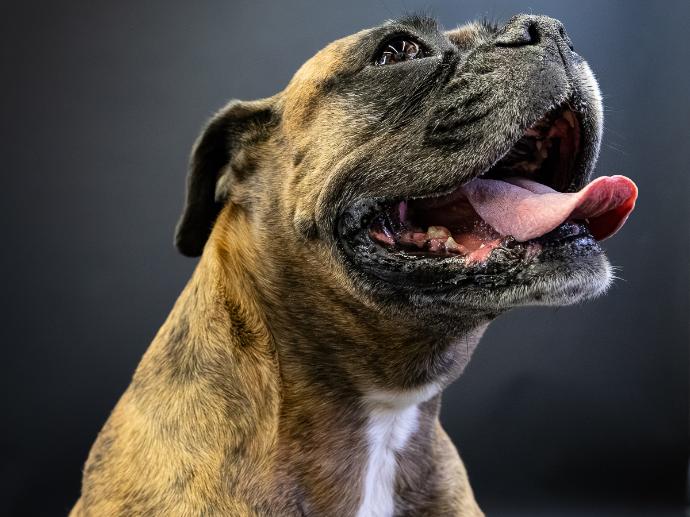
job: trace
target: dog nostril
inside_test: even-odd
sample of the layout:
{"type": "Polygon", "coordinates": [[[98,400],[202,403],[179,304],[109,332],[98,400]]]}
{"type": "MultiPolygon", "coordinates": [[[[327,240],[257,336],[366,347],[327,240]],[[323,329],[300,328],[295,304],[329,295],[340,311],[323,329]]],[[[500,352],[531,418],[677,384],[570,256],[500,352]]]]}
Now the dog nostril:
{"type": "Polygon", "coordinates": [[[558,28],[558,36],[559,34],[561,40],[568,46],[571,51],[574,51],[574,47],[572,43],[572,42],[567,34],[563,25],[559,23],[558,28]]]}
{"type": "Polygon", "coordinates": [[[562,23],[555,19],[544,16],[523,15],[519,15],[512,18],[499,33],[494,42],[496,46],[503,47],[518,47],[536,45],[549,44],[554,41],[559,45],[563,42],[573,51],[572,43],[566,32],[562,23]]]}
{"type": "Polygon", "coordinates": [[[538,27],[535,22],[530,22],[527,27],[527,31],[529,38],[528,44],[532,44],[532,45],[540,43],[540,35],[538,27]]]}
{"type": "Polygon", "coordinates": [[[541,31],[537,20],[530,17],[520,17],[507,25],[503,32],[495,41],[495,45],[501,47],[518,47],[523,46],[536,45],[541,42],[541,31]]]}

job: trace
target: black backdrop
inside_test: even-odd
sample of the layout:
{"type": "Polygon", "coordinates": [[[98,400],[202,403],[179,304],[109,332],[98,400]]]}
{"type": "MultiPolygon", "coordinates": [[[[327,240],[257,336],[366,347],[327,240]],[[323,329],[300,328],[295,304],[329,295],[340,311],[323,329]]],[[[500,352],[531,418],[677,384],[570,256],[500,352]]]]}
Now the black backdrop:
{"type": "Polygon", "coordinates": [[[516,12],[544,13],[562,19],[577,48],[590,61],[605,95],[607,124],[599,172],[628,174],[639,184],[641,195],[637,211],[620,235],[605,244],[621,278],[606,297],[575,308],[517,310],[492,324],[465,375],[445,394],[443,420],[466,461],[479,501],[490,515],[556,515],[633,513],[659,516],[665,509],[682,516],[688,448],[689,209],[690,85],[690,2],[620,2],[474,1],[353,0],[347,1],[245,1],[191,2],[3,2],[0,23],[2,63],[2,165],[2,339],[3,449],[0,508],[14,515],[63,515],[78,496],[80,470],[90,445],[196,262],[179,256],[172,247],[172,230],[181,206],[187,153],[204,119],[231,97],[249,99],[270,95],[282,88],[303,61],[331,40],[411,10],[424,9],[449,27],[477,16],[504,20],[516,12]]]}

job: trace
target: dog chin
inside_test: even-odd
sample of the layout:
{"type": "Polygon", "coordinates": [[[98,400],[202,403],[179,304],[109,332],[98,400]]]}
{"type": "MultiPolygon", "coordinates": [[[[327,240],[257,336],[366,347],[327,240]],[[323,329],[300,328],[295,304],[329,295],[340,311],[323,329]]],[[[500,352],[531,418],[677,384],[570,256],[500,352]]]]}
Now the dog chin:
{"type": "Polygon", "coordinates": [[[584,256],[560,256],[558,260],[546,261],[526,267],[518,276],[516,281],[502,288],[491,288],[481,291],[470,289],[463,292],[458,292],[455,301],[465,307],[472,307],[480,311],[491,311],[502,312],[512,308],[524,306],[564,306],[571,305],[595,298],[605,293],[613,281],[612,268],[603,251],[596,249],[584,256]]]}
{"type": "Polygon", "coordinates": [[[567,306],[595,298],[604,294],[610,286],[613,280],[612,268],[606,256],[602,253],[597,255],[564,264],[555,265],[551,268],[545,266],[543,273],[530,284],[510,288],[501,293],[487,304],[487,300],[479,301],[478,306],[485,308],[493,305],[497,310],[521,306],[567,306]]]}
{"type": "Polygon", "coordinates": [[[567,306],[595,298],[605,293],[613,281],[612,268],[604,252],[596,243],[578,241],[555,246],[542,252],[530,262],[517,265],[491,275],[483,275],[482,282],[456,283],[450,278],[437,279],[424,286],[418,285],[412,286],[401,276],[392,281],[372,280],[370,275],[357,274],[360,291],[383,312],[418,320],[430,331],[436,330],[442,333],[463,332],[481,322],[491,320],[500,314],[514,308],[524,306],[567,306]],[[460,312],[464,316],[460,322],[457,317],[460,312]]]}

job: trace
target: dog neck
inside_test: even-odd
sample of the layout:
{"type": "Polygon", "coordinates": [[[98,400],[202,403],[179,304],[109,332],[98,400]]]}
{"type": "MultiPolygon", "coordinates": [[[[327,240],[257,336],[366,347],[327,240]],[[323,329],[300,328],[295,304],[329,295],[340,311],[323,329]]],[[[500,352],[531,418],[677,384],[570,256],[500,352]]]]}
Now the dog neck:
{"type": "MultiPolygon", "coordinates": [[[[292,296],[283,282],[245,267],[253,259],[247,235],[237,235],[239,214],[234,215],[233,225],[223,225],[229,216],[224,214],[214,231],[196,271],[166,325],[165,335],[174,336],[181,324],[200,314],[206,320],[185,334],[186,345],[170,340],[159,347],[176,370],[183,371],[179,364],[195,364],[210,397],[230,396],[221,413],[210,419],[221,428],[200,430],[217,434],[211,442],[224,444],[223,479],[231,478],[247,498],[260,499],[289,516],[294,510],[309,515],[391,515],[401,500],[422,501],[432,509],[439,508],[463,478],[453,479],[440,467],[443,457],[455,453],[438,423],[441,390],[448,379],[418,367],[432,355],[455,377],[460,366],[456,356],[444,358],[448,348],[391,323],[363,316],[362,310],[334,295],[327,304],[306,296],[292,296]],[[379,356],[358,364],[346,364],[360,350],[371,350],[371,343],[382,342],[379,356]],[[188,347],[176,356],[170,349],[188,347]],[[243,481],[240,472],[253,472],[243,481]],[[199,368],[200,363],[211,364],[214,368],[199,368]],[[228,435],[221,436],[224,420],[228,435]]],[[[481,332],[465,336],[469,355],[481,332]]],[[[190,440],[203,441],[203,437],[189,436],[190,440]]]]}

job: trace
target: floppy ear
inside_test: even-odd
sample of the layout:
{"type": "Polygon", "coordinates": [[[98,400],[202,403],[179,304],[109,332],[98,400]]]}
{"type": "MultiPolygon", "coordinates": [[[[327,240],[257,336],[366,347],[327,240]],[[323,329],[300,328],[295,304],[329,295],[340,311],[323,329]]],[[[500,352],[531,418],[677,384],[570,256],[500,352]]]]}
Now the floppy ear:
{"type": "Polygon", "coordinates": [[[213,116],[195,143],[191,155],[187,185],[186,203],[181,218],[176,226],[175,245],[183,255],[193,257],[201,255],[216,218],[226,200],[233,183],[231,162],[234,155],[249,141],[255,142],[258,136],[262,135],[273,119],[273,103],[268,99],[250,102],[232,101],[213,116]]]}

